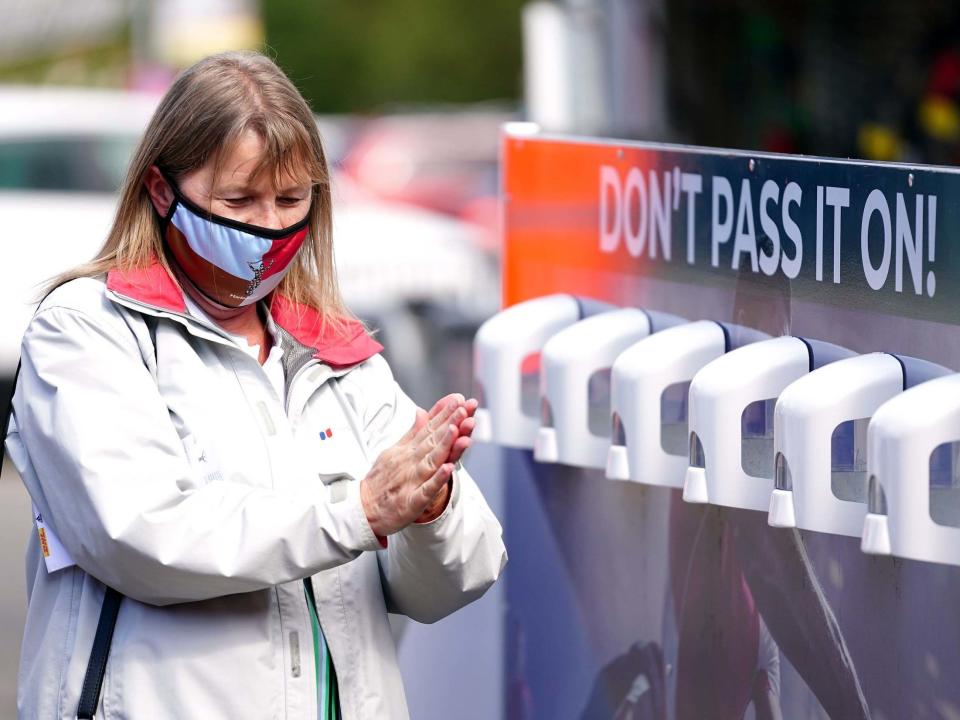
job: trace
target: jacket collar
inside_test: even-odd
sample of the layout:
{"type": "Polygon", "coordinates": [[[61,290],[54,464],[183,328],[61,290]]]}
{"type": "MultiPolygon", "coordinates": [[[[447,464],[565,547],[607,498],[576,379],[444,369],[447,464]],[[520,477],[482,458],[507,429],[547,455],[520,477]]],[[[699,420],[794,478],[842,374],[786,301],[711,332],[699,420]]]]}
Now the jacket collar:
{"type": "MultiPolygon", "coordinates": [[[[294,302],[274,291],[269,302],[270,313],[274,322],[305,346],[314,350],[314,358],[334,367],[347,367],[357,364],[382,351],[382,346],[371,337],[361,323],[354,320],[348,321],[339,331],[329,326],[324,326],[322,315],[314,308],[294,302]]],[[[150,266],[125,271],[113,270],[107,274],[107,289],[120,296],[151,307],[185,316],[189,316],[182,290],[159,261],[155,260],[150,266]]]]}

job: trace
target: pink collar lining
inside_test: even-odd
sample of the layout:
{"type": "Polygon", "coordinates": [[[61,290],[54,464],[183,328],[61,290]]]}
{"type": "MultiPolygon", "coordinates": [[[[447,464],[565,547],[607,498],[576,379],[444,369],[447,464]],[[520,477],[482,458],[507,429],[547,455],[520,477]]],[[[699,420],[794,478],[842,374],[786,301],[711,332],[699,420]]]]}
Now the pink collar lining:
{"type": "MultiPolygon", "coordinates": [[[[315,358],[335,367],[341,368],[357,364],[382,351],[383,347],[369,335],[361,323],[352,320],[343,326],[339,333],[329,326],[323,327],[321,314],[314,308],[294,302],[274,292],[269,303],[270,313],[275,323],[286,331],[302,344],[315,350],[315,358]]],[[[156,308],[181,314],[188,314],[182,291],[167,271],[158,261],[147,267],[126,271],[112,270],[107,275],[107,288],[116,294],[156,308]]]]}

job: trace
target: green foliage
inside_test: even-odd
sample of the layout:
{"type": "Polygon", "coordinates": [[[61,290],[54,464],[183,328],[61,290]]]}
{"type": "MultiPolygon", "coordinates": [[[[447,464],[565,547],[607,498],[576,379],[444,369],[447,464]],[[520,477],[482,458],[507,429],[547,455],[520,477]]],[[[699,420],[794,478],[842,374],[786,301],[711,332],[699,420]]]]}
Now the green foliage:
{"type": "Polygon", "coordinates": [[[88,45],[68,45],[21,58],[0,63],[0,83],[25,84],[39,85],[43,84],[111,87],[121,87],[126,79],[130,61],[130,44],[127,32],[124,28],[114,36],[88,45]]]}
{"type": "Polygon", "coordinates": [[[278,61],[318,113],[372,111],[387,104],[465,102],[519,98],[521,87],[521,8],[524,0],[487,0],[478,3],[446,0],[262,0],[262,10],[266,28],[267,50],[278,61]]]}

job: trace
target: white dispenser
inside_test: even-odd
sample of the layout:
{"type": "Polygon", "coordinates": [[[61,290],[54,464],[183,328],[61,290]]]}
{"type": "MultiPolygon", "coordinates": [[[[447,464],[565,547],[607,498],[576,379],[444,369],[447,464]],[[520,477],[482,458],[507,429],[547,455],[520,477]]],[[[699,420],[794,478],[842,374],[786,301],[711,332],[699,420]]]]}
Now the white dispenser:
{"type": "Polygon", "coordinates": [[[834,345],[797,337],[786,336],[754,343],[734,350],[714,360],[697,373],[691,384],[689,399],[690,456],[684,484],[684,499],[689,502],[707,503],[768,512],[773,485],[773,416],[776,399],[786,387],[815,368],[852,353],[834,345]]]}
{"type": "MultiPolygon", "coordinates": [[[[792,527],[855,537],[861,536],[866,503],[840,499],[835,493],[832,454],[833,435],[842,423],[870,417],[883,402],[903,391],[903,374],[899,360],[886,353],[871,353],[836,362],[799,379],[785,390],[777,402],[775,414],[775,488],[770,499],[769,524],[776,527],[792,527]]],[[[854,472],[861,467],[866,472],[865,446],[863,456],[854,458],[854,472]]],[[[858,432],[866,430],[856,424],[858,432]]]]}
{"type": "Polygon", "coordinates": [[[540,351],[549,338],[561,330],[595,313],[614,309],[610,304],[565,294],[556,294],[519,303],[504,310],[485,322],[478,330],[474,344],[474,366],[481,404],[475,414],[476,424],[473,436],[478,441],[495,442],[509,447],[532,448],[539,428],[539,385],[540,351]]]}
{"type": "Polygon", "coordinates": [[[611,408],[613,415],[613,442],[608,451],[606,472],[607,478],[682,488],[687,465],[686,401],[689,381],[707,363],[725,353],[728,348],[728,335],[718,322],[699,321],[676,326],[650,336],[634,344],[619,355],[613,366],[611,378],[611,408]]]}
{"type": "MultiPolygon", "coordinates": [[[[870,506],[864,522],[861,547],[864,552],[874,554],[891,554],[898,557],[960,566],[960,528],[938,524],[931,516],[930,483],[932,460],[943,445],[960,440],[960,375],[952,374],[916,386],[898,395],[880,407],[873,416],[868,429],[868,473],[870,477],[870,506]]],[[[953,449],[947,445],[948,454],[953,449]]]]}
{"type": "Polygon", "coordinates": [[[841,360],[821,368],[801,378],[784,390],[776,404],[774,449],[775,455],[775,486],[770,501],[769,524],[776,527],[789,527],[854,537],[861,537],[866,512],[867,444],[867,423],[880,406],[909,386],[948,372],[945,368],[921,360],[877,352],[841,360]]]}
{"type": "Polygon", "coordinates": [[[746,344],[770,337],[765,333],[741,326],[709,321],[698,321],[671,327],[639,341],[622,353],[614,364],[611,380],[611,401],[613,436],[607,457],[606,474],[608,478],[682,489],[688,462],[689,442],[687,407],[689,384],[696,373],[706,364],[732,349],[732,343],[746,344]]]}
{"type": "Polygon", "coordinates": [[[673,316],[630,308],[599,314],[579,322],[557,333],[543,346],[541,380],[541,424],[534,447],[534,458],[542,462],[557,462],[584,467],[604,468],[610,441],[610,381],[611,369],[617,357],[623,350],[655,331],[683,321],[673,316]]]}

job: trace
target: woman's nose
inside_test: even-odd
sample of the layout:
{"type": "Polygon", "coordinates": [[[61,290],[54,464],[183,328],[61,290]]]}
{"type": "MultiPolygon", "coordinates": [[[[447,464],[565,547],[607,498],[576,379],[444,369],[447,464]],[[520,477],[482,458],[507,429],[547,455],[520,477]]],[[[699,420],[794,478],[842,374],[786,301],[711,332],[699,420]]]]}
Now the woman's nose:
{"type": "Polygon", "coordinates": [[[275,202],[265,202],[258,206],[257,218],[250,223],[272,230],[280,229],[284,227],[283,220],[280,213],[280,209],[275,202]]]}

